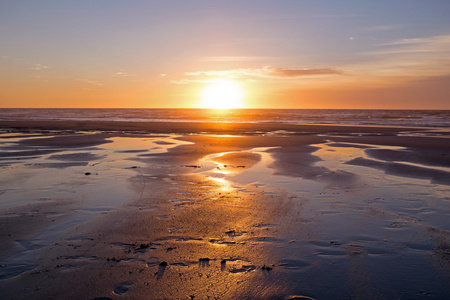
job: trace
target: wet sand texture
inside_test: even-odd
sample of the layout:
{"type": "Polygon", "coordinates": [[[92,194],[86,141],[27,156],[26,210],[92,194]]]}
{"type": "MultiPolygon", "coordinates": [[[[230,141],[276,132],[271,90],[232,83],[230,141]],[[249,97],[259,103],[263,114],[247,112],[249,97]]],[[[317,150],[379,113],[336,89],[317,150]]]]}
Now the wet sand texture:
{"type": "Polygon", "coordinates": [[[444,299],[450,296],[450,226],[448,222],[450,181],[448,133],[428,134],[428,130],[403,128],[267,124],[230,124],[87,122],[35,122],[23,123],[1,121],[0,125],[27,131],[33,129],[112,130],[104,133],[45,132],[35,135],[9,133],[2,138],[0,185],[0,236],[2,243],[0,254],[0,291],[3,299],[324,299],[444,299]],[[171,133],[197,133],[173,137],[171,133]],[[232,136],[205,135],[205,132],[232,136]],[[168,134],[162,137],[145,133],[168,134]]]}

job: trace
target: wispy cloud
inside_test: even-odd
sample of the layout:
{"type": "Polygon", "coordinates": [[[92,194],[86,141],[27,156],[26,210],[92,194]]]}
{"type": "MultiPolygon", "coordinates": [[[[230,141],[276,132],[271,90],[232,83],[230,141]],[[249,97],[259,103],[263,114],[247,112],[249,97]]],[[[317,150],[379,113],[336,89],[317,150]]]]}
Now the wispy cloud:
{"type": "Polygon", "coordinates": [[[171,80],[170,83],[175,84],[181,84],[179,85],[194,83],[196,82],[199,83],[211,82],[211,79],[189,79],[183,78],[185,79],[171,80]]]}
{"type": "Polygon", "coordinates": [[[121,77],[128,77],[133,75],[129,73],[122,70],[116,72],[115,71],[114,76],[121,77]]]}
{"type": "Polygon", "coordinates": [[[239,62],[258,61],[262,61],[266,60],[273,59],[273,57],[257,56],[208,56],[210,57],[205,57],[200,59],[201,61],[205,61],[210,62],[208,61],[219,62],[239,62]]]}
{"type": "Polygon", "coordinates": [[[330,68],[315,68],[293,69],[278,68],[276,67],[267,66],[260,68],[241,68],[228,70],[212,71],[205,71],[189,72],[184,75],[190,77],[201,77],[204,79],[192,78],[171,81],[172,83],[185,84],[191,82],[203,82],[208,80],[208,78],[218,78],[216,77],[234,79],[278,79],[316,76],[331,75],[340,75],[344,73],[342,71],[330,68]]]}
{"type": "Polygon", "coordinates": [[[236,78],[240,78],[246,76],[254,76],[256,72],[255,73],[256,69],[252,69],[238,68],[240,69],[222,70],[201,71],[189,72],[185,73],[186,76],[198,76],[215,77],[236,78]]]}
{"type": "Polygon", "coordinates": [[[78,81],[83,82],[90,85],[99,86],[103,86],[103,83],[95,81],[84,79],[78,79],[78,81]]]}
{"type": "Polygon", "coordinates": [[[328,75],[343,74],[343,72],[339,70],[326,68],[324,70],[323,68],[317,69],[287,69],[268,67],[269,68],[265,68],[265,69],[269,75],[277,77],[296,77],[307,76],[328,75]]]}
{"type": "Polygon", "coordinates": [[[346,75],[342,77],[341,84],[349,84],[353,86],[356,83],[363,85],[384,87],[401,85],[420,80],[424,80],[434,77],[450,76],[450,35],[444,35],[394,40],[388,43],[374,45],[373,50],[360,53],[359,58],[354,62],[345,65],[346,75]]]}
{"type": "Polygon", "coordinates": [[[438,46],[446,46],[447,51],[449,46],[450,48],[450,35],[441,35],[437,36],[419,38],[415,38],[403,39],[398,40],[388,43],[379,44],[379,46],[399,46],[404,45],[417,47],[420,46],[425,46],[430,49],[435,50],[437,50],[438,46]]]}
{"type": "Polygon", "coordinates": [[[450,35],[444,35],[394,40],[388,43],[373,45],[373,50],[361,53],[357,59],[335,68],[326,67],[314,68],[283,68],[271,66],[266,66],[258,68],[242,68],[188,72],[181,77],[170,82],[177,84],[201,83],[209,82],[215,78],[224,78],[250,82],[260,82],[303,85],[316,83],[320,84],[324,83],[349,84],[353,85],[357,82],[371,83],[383,85],[392,84],[401,84],[407,81],[438,76],[450,76],[450,35]]]}
{"type": "Polygon", "coordinates": [[[386,73],[408,76],[441,76],[450,74],[450,35],[441,35],[432,37],[405,39],[398,40],[389,43],[377,44],[378,50],[362,53],[363,56],[370,60],[370,63],[359,66],[378,74],[386,73]]]}
{"type": "Polygon", "coordinates": [[[28,69],[39,71],[40,70],[48,69],[49,67],[45,65],[41,64],[34,64],[33,66],[28,69]]]}

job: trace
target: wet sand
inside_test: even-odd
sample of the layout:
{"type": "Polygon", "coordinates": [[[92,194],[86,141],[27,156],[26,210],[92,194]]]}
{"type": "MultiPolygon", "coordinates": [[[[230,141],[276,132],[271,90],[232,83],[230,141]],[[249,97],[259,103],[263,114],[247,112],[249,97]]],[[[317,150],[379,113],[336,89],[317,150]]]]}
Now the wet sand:
{"type": "Polygon", "coordinates": [[[0,213],[0,291],[3,299],[276,299],[442,299],[450,296],[450,153],[449,132],[416,128],[331,126],[327,125],[161,123],[67,122],[2,122],[0,127],[12,130],[1,134],[0,213]]]}

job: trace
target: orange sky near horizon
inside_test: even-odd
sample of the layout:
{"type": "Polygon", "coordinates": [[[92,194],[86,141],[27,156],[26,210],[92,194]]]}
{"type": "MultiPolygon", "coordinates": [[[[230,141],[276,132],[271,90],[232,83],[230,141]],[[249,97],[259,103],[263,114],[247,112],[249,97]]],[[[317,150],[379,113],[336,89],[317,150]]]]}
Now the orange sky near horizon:
{"type": "Polygon", "coordinates": [[[210,1],[198,0],[179,2],[133,0],[129,2],[100,0],[95,2],[84,0],[69,3],[25,0],[0,5],[0,69],[0,108],[185,108],[208,107],[272,108],[413,109],[450,109],[450,2],[442,0],[427,2],[415,0],[383,1],[362,3],[351,0],[335,1],[268,1],[210,1]]]}

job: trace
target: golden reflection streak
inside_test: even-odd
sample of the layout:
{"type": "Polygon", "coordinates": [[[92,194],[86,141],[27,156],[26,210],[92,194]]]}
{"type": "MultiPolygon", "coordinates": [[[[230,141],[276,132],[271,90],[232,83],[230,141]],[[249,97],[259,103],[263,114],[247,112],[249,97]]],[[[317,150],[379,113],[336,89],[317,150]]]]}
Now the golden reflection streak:
{"type": "Polygon", "coordinates": [[[210,177],[213,181],[219,185],[219,186],[218,190],[224,192],[229,192],[233,191],[233,187],[232,187],[230,182],[223,178],[211,177],[210,177]]]}

